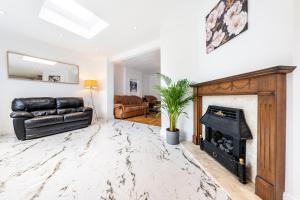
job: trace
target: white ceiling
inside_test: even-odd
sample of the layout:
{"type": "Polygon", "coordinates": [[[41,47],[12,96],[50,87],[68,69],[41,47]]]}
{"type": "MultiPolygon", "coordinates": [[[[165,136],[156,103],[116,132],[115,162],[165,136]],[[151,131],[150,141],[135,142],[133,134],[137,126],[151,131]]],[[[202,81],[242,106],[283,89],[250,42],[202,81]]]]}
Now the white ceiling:
{"type": "Polygon", "coordinates": [[[84,53],[85,54],[91,54],[107,56],[112,56],[148,42],[159,38],[161,24],[170,12],[177,7],[178,8],[185,1],[175,0],[75,0],[80,4],[91,11],[102,19],[108,22],[110,26],[92,39],[88,40],[46,22],[38,18],[39,12],[44,1],[42,0],[0,0],[0,10],[4,10],[8,15],[0,16],[0,23],[1,31],[7,30],[46,42],[53,45],[84,53]],[[137,29],[133,29],[136,25],[137,29]]]}
{"type": "Polygon", "coordinates": [[[160,71],[160,50],[156,50],[151,52],[150,52],[125,60],[121,61],[123,65],[129,68],[131,68],[142,71],[142,72],[151,73],[159,73],[160,71]]]}

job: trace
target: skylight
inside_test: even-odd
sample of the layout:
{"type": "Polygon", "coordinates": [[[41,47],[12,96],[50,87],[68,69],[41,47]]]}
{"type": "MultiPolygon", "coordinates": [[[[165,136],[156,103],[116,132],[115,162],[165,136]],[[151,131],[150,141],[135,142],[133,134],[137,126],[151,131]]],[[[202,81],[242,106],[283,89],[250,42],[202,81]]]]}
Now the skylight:
{"type": "Polygon", "coordinates": [[[39,14],[39,18],[40,18],[48,22],[56,25],[67,30],[83,37],[87,39],[90,39],[109,26],[109,24],[73,0],[46,0],[39,14]]]}

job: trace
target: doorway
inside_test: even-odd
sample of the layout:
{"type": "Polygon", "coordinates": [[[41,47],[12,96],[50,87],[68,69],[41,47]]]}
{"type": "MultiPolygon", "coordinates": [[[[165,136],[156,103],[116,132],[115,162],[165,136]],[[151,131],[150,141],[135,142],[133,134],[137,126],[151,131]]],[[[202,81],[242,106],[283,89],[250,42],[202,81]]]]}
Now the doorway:
{"type": "Polygon", "coordinates": [[[113,63],[114,67],[114,116],[115,118],[129,121],[157,126],[161,126],[160,103],[160,93],[154,88],[160,84],[160,77],[156,74],[160,73],[160,66],[161,62],[160,57],[160,48],[146,53],[141,54],[125,59],[123,59],[113,63]]]}

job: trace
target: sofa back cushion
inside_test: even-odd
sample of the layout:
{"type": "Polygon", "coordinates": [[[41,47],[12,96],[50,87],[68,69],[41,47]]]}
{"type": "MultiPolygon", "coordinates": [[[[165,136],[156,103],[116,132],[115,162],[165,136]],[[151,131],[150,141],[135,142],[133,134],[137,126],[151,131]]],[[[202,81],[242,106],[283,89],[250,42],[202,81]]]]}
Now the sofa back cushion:
{"type": "Polygon", "coordinates": [[[124,96],[115,95],[114,98],[114,104],[123,104],[123,100],[122,97],[124,96]]]}
{"type": "Polygon", "coordinates": [[[72,108],[76,109],[80,107],[84,107],[84,103],[83,98],[67,97],[63,97],[65,98],[56,98],[56,108],[59,109],[63,109],[72,108]]]}
{"type": "Polygon", "coordinates": [[[120,96],[116,95],[114,99],[115,104],[131,105],[138,105],[142,104],[143,101],[141,100],[143,99],[137,96],[120,96]]]}
{"type": "Polygon", "coordinates": [[[128,96],[128,98],[126,98],[127,105],[139,105],[143,103],[143,101],[141,97],[135,96],[128,96]]]}
{"type": "Polygon", "coordinates": [[[44,98],[17,98],[13,100],[12,105],[12,110],[15,111],[22,111],[31,112],[43,110],[49,110],[56,109],[56,103],[55,98],[46,97],[44,98]]]}

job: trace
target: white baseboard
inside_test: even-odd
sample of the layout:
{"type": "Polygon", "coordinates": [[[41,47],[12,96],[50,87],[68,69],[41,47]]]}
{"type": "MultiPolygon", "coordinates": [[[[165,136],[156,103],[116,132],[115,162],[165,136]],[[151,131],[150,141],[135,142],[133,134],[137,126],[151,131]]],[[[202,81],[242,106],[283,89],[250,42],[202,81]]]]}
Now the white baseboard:
{"type": "Polygon", "coordinates": [[[13,128],[12,130],[9,130],[5,129],[7,130],[3,129],[0,129],[0,134],[3,135],[9,135],[14,133],[14,132],[13,128]]]}
{"type": "Polygon", "coordinates": [[[299,198],[297,198],[294,196],[290,194],[285,192],[283,196],[283,200],[300,200],[299,198]]]}

